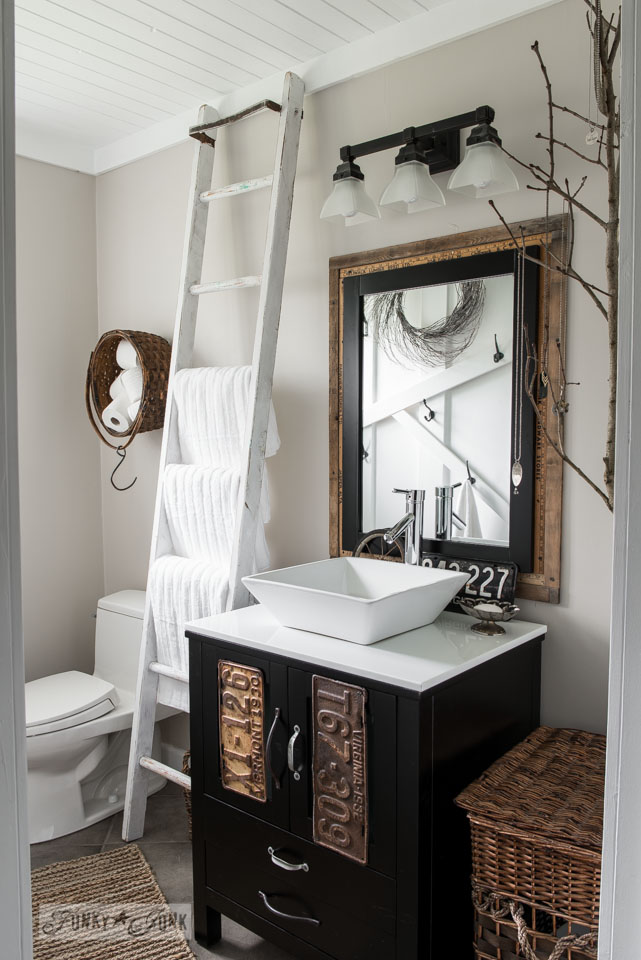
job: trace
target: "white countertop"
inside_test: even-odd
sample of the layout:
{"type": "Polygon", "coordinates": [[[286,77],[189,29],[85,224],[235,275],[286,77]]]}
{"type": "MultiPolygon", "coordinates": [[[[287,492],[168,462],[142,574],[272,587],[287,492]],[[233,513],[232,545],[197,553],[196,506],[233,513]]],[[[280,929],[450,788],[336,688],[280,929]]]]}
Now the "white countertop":
{"type": "Polygon", "coordinates": [[[432,624],[368,645],[362,645],[281,626],[262,605],[258,604],[186,623],[186,629],[204,636],[243,645],[254,650],[309,662],[328,669],[334,669],[419,692],[424,691],[546,633],[546,625],[517,620],[504,623],[505,636],[487,637],[471,631],[471,627],[476,621],[465,614],[444,612],[432,624]]]}

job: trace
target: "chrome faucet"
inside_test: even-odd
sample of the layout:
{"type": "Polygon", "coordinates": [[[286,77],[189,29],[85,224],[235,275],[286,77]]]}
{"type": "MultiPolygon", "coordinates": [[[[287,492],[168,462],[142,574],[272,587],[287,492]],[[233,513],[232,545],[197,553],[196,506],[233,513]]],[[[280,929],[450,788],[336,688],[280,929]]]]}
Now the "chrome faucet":
{"type": "MultiPolygon", "coordinates": [[[[466,526],[465,522],[453,511],[453,490],[461,486],[461,482],[453,485],[435,487],[435,539],[444,540],[448,540],[452,538],[452,531],[453,519],[457,522],[457,526],[462,529],[466,526]]],[[[475,479],[470,478],[475,483],[475,479]]]]}
{"type": "Polygon", "coordinates": [[[395,525],[384,533],[384,541],[390,544],[404,533],[404,552],[405,564],[420,565],[421,555],[421,541],[423,526],[425,491],[416,489],[406,490],[393,488],[393,492],[406,494],[406,513],[395,525]]]}

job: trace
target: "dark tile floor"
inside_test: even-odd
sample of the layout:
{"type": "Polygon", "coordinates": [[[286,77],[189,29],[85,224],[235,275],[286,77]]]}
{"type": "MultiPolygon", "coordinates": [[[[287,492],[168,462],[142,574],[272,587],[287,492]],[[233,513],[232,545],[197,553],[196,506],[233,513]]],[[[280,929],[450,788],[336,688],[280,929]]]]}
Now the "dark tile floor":
{"type": "MultiPolygon", "coordinates": [[[[149,798],[144,836],[138,843],[150,865],[163,892],[169,903],[187,903],[192,901],[192,860],[184,801],[179,787],[169,783],[160,792],[149,798]]],[[[121,845],[122,812],[83,830],[59,839],[33,845],[31,849],[32,869],[63,860],[68,860],[105,851],[121,845]]],[[[190,945],[198,960],[293,960],[292,956],[231,921],[223,917],[223,938],[210,952],[193,941],[190,945]]]]}

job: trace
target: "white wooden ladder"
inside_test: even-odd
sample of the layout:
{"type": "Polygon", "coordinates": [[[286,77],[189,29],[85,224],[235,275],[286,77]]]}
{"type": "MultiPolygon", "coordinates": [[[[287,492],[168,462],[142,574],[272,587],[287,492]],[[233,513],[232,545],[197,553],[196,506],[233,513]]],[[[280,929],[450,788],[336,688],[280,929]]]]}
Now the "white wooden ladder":
{"type": "MultiPolygon", "coordinates": [[[[193,163],[190,202],[182,264],[180,294],[174,332],[149,566],[172,549],[163,509],[165,466],[181,460],[175,427],[174,378],[177,371],[191,365],[195,334],[199,295],[235,288],[261,286],[252,363],[252,371],[241,467],[241,481],[230,570],[229,609],[247,605],[249,597],[241,578],[252,572],[260,508],[265,452],[275,359],[304,94],[304,84],[295,74],[286,74],[281,107],[268,100],[224,120],[209,105],[201,108],[198,125],[190,129],[190,135],[200,142],[193,163]],[[265,251],[262,276],[203,282],[202,273],[203,256],[210,203],[220,199],[271,186],[265,251]],[[281,111],[273,174],[211,190],[217,128],[265,108],[281,111]]],[[[148,770],[190,789],[190,777],[151,758],[159,675],[187,684],[190,677],[159,661],[150,595],[148,589],[143,624],[143,638],[134,715],[123,825],[123,840],[135,840],[144,834],[148,770]]]]}

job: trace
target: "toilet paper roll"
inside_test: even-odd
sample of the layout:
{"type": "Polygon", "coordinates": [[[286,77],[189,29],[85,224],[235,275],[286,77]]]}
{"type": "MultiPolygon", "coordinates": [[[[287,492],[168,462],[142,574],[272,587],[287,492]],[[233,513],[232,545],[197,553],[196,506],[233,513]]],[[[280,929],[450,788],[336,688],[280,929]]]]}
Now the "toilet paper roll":
{"type": "Polygon", "coordinates": [[[116,357],[116,361],[119,367],[123,369],[130,369],[136,367],[138,363],[137,353],[134,347],[129,341],[121,340],[117,346],[116,357]]]}
{"type": "Polygon", "coordinates": [[[124,395],[111,402],[102,412],[102,421],[108,428],[119,433],[126,433],[132,425],[127,413],[126,405],[127,401],[124,395]]]}
{"type": "Polygon", "coordinates": [[[142,395],[143,383],[143,370],[138,366],[124,370],[121,376],[122,383],[126,394],[129,405],[140,401],[142,395]]]}
{"type": "Polygon", "coordinates": [[[109,391],[110,397],[114,400],[123,395],[125,391],[125,384],[123,380],[123,372],[116,377],[116,379],[110,384],[109,391]]]}
{"type": "Polygon", "coordinates": [[[142,401],[138,400],[130,405],[127,409],[127,415],[132,424],[136,418],[138,414],[141,402],[142,401]]]}

